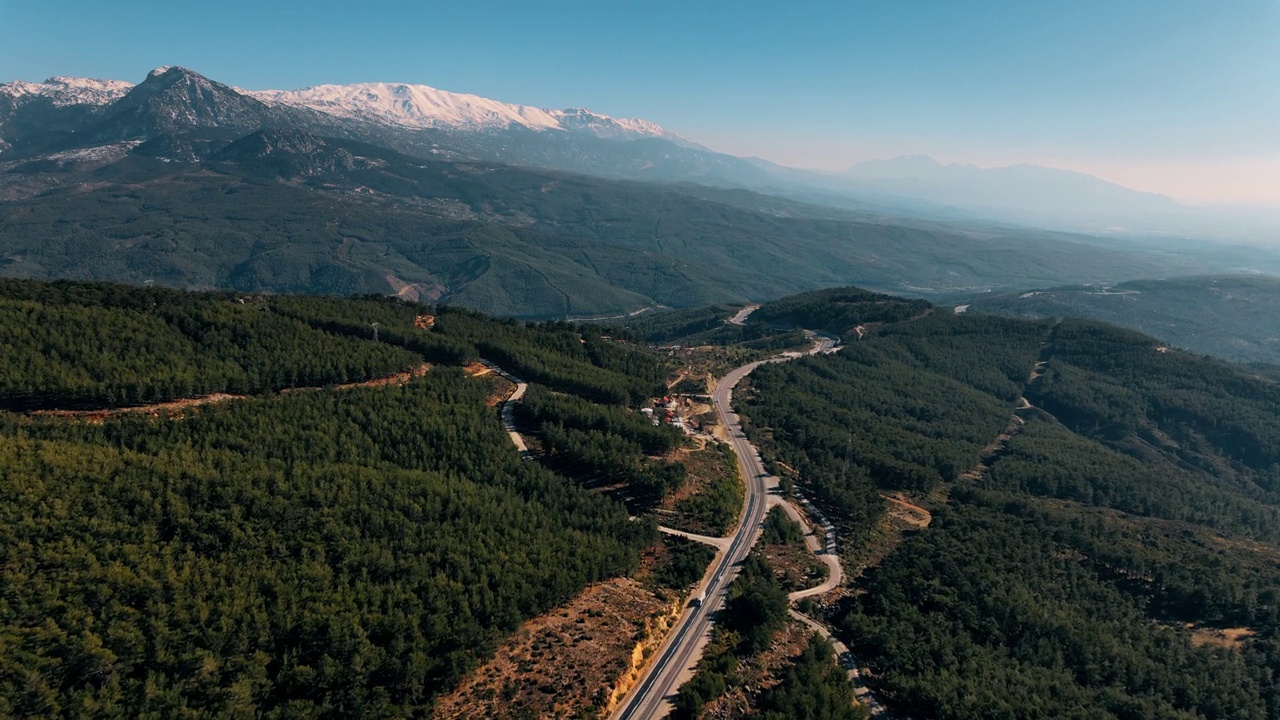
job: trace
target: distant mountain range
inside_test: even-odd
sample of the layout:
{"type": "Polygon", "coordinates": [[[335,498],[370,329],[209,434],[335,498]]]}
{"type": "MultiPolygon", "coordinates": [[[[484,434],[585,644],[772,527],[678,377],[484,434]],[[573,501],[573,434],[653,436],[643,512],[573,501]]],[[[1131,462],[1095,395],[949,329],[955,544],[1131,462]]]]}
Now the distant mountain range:
{"type": "Polygon", "coordinates": [[[694,143],[667,131],[657,124],[641,119],[617,119],[580,108],[554,110],[504,103],[472,95],[447,92],[423,85],[376,83],[324,85],[289,91],[242,91],[246,94],[271,104],[302,107],[353,120],[375,122],[405,127],[482,131],[498,131],[521,127],[531,130],[576,132],[606,139],[662,138],[683,146],[696,147],[694,143]]]}
{"type": "Polygon", "coordinates": [[[1073,216],[1082,221],[1112,218],[1120,222],[1136,213],[1155,214],[1177,212],[1182,206],[1166,196],[1135,191],[1087,174],[1026,164],[1005,167],[983,168],[969,164],[942,164],[927,156],[907,156],[884,160],[861,162],[835,177],[836,184],[867,194],[915,198],[945,205],[989,211],[1005,217],[1014,212],[1029,221],[1054,216],[1073,216]]]}
{"type": "Polygon", "coordinates": [[[806,201],[939,219],[982,218],[1068,231],[1236,239],[1280,244],[1280,212],[1213,211],[1182,206],[1167,197],[1133,190],[1081,173],[1031,165],[990,168],[937,162],[928,157],[913,156],[863,162],[842,173],[820,173],[719,153],[644,119],[612,117],[580,108],[555,110],[515,104],[418,85],[390,83],[320,85],[296,90],[244,90],[224,85],[181,67],[160,67],[136,85],[120,81],[57,77],[38,83],[18,81],[0,85],[0,155],[29,156],[128,140],[150,141],[134,151],[169,160],[199,161],[227,141],[258,128],[300,129],[322,136],[365,141],[416,156],[450,160],[478,160],[590,174],[602,177],[651,181],[685,181],[752,189],[806,201]]]}
{"type": "MultiPolygon", "coordinates": [[[[606,314],[657,305],[678,306],[765,299],[817,287],[850,284],[927,296],[1203,272],[1280,269],[1280,258],[1240,252],[1154,249],[1112,239],[1045,232],[989,222],[936,201],[914,200],[902,205],[840,194],[822,187],[832,179],[716,153],[644,120],[613,118],[583,110],[546,110],[409,85],[322,86],[296,91],[243,91],[177,66],[155,69],[139,84],[68,78],[0,85],[0,275],[150,281],[182,287],[287,292],[380,292],[468,305],[500,314],[540,317],[606,314]],[[910,217],[902,206],[927,207],[910,217]]],[[[1088,178],[1047,173],[1060,187],[1088,187],[1088,178]]],[[[957,172],[914,159],[924,174],[957,172]]]]}
{"type": "Polygon", "coordinates": [[[375,83],[343,86],[327,85],[291,91],[250,91],[233,88],[181,67],[160,67],[136,85],[110,80],[53,78],[43,83],[15,82],[0,85],[0,150],[8,156],[29,156],[135,139],[148,142],[134,152],[169,160],[200,161],[227,141],[256,129],[301,129],[321,135],[366,141],[424,157],[492,161],[616,177],[651,180],[703,180],[721,183],[767,185],[768,175],[747,161],[713,152],[645,120],[614,118],[583,109],[551,110],[510,104],[418,85],[375,83]]]}
{"type": "Polygon", "coordinates": [[[1138,192],[1084,174],[1028,165],[987,169],[969,165],[942,165],[925,156],[863,162],[844,173],[822,174],[717,153],[645,119],[611,117],[579,108],[558,110],[519,105],[419,85],[384,83],[316,86],[297,90],[244,90],[227,86],[178,66],[154,69],[142,83],[57,77],[41,83],[15,82],[0,86],[0,151],[12,155],[28,155],[124,140],[151,141],[135,151],[170,160],[195,161],[218,149],[209,139],[228,140],[260,128],[288,128],[373,143],[414,155],[441,159],[489,161],[637,180],[691,181],[764,190],[807,200],[822,192],[833,192],[892,210],[947,216],[985,217],[1090,230],[1122,225],[1136,217],[1177,215],[1183,209],[1167,197],[1138,192]]]}

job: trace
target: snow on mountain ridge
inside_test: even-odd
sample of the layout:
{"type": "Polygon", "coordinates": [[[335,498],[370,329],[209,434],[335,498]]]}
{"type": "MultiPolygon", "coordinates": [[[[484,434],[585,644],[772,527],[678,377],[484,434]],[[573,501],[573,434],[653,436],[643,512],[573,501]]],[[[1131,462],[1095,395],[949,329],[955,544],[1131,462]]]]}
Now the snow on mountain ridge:
{"type": "Polygon", "coordinates": [[[470,130],[497,130],[520,126],[537,131],[552,130],[586,132],[605,138],[659,137],[687,144],[691,143],[649,121],[638,119],[614,118],[583,109],[551,110],[530,106],[505,103],[474,95],[445,91],[423,85],[387,83],[363,83],[348,85],[321,85],[290,91],[242,91],[266,103],[304,107],[349,119],[378,122],[412,128],[436,128],[470,130]]]}
{"type": "Polygon", "coordinates": [[[28,99],[34,97],[48,98],[56,108],[77,105],[105,106],[123,97],[134,85],[125,81],[56,76],[39,83],[17,81],[0,84],[0,94],[8,95],[16,99],[28,99]]]}
{"type": "MultiPolygon", "coordinates": [[[[398,83],[367,83],[348,85],[325,84],[289,91],[229,89],[268,105],[312,110],[340,118],[412,129],[445,129],[466,132],[500,131],[521,128],[539,132],[560,131],[613,140],[660,138],[688,148],[706,149],[649,121],[636,118],[615,118],[579,107],[557,110],[501,102],[475,95],[445,91],[428,86],[398,83]]],[[[40,83],[18,81],[0,84],[0,95],[12,98],[11,108],[43,98],[57,108],[84,106],[104,108],[127,96],[137,85],[121,81],[57,76],[40,83]]],[[[184,69],[164,66],[152,69],[143,85],[164,80],[177,71],[200,87],[214,82],[184,69]]]]}
{"type": "Polygon", "coordinates": [[[517,125],[540,129],[555,128],[557,124],[548,112],[536,108],[508,105],[477,96],[440,91],[427,86],[385,83],[366,83],[353,85],[321,85],[290,91],[243,91],[251,96],[268,103],[305,107],[341,117],[419,128],[444,127],[484,128],[517,125]]]}
{"type": "Polygon", "coordinates": [[[584,108],[572,108],[564,110],[550,111],[563,128],[593,129],[599,134],[609,128],[616,129],[622,135],[656,136],[688,143],[685,139],[669,132],[659,125],[647,120],[636,118],[614,118],[592,112],[584,108]]]}

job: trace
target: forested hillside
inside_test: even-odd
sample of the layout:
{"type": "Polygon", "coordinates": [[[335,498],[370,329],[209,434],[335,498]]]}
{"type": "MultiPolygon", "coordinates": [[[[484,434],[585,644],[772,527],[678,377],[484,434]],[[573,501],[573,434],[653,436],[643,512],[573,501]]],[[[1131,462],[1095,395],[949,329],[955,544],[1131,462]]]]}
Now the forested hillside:
{"type": "Polygon", "coordinates": [[[1012,408],[1050,326],[993,318],[968,318],[936,314],[915,322],[887,327],[879,335],[848,346],[839,354],[759,367],[749,378],[750,389],[737,397],[749,433],[766,451],[766,459],[785,460],[820,506],[841,523],[850,542],[861,542],[882,511],[879,490],[929,491],[979,463],[980,450],[1007,425],[1012,408]]]}
{"type": "MultiPolygon", "coordinates": [[[[1280,717],[1280,388],[1256,370],[1181,352],[1134,332],[1088,321],[1023,320],[935,311],[925,304],[846,288],[768,302],[740,326],[726,323],[734,308],[709,307],[641,315],[626,328],[559,322],[532,324],[376,296],[345,298],[208,293],[71,282],[0,282],[0,492],[0,581],[0,716],[175,717],[209,715],[280,717],[420,717],[524,620],[561,605],[589,583],[635,572],[657,538],[649,512],[666,502],[678,509],[735,498],[733,482],[674,503],[692,476],[689,442],[637,412],[683,375],[670,366],[684,355],[644,347],[643,340],[706,341],[714,354],[796,344],[801,326],[844,335],[841,353],[760,366],[734,394],[745,428],[787,490],[798,486],[835,526],[851,584],[838,599],[816,609],[858,656],[877,695],[905,717],[1248,719],[1280,717]],[[532,462],[520,460],[495,407],[512,386],[478,363],[483,357],[530,383],[514,418],[531,445],[532,462]],[[904,532],[885,513],[904,498],[927,507],[932,518],[904,532]],[[149,405],[213,393],[236,397],[195,407],[149,405]]],[[[736,662],[768,653],[786,595],[756,558],[734,588],[717,641],[680,703],[691,716],[738,674],[736,662]]],[[[818,641],[778,665],[780,683],[752,695],[755,708],[773,718],[801,712],[847,718],[849,689],[818,641]]],[[[698,557],[680,555],[653,574],[679,589],[697,575],[698,557]]]]}
{"type": "Polygon", "coordinates": [[[932,306],[926,301],[874,293],[858,288],[836,288],[805,293],[767,302],[752,314],[751,322],[800,327],[841,336],[854,335],[858,326],[901,321],[923,314],[932,306]]]}
{"type": "Polygon", "coordinates": [[[271,312],[265,300],[223,294],[193,295],[160,288],[136,288],[99,284],[2,280],[0,284],[0,406],[9,409],[86,408],[149,403],[216,392],[250,394],[306,386],[321,386],[366,380],[416,368],[423,359],[403,349],[320,333],[303,322],[271,312]]]}
{"type": "Polygon", "coordinates": [[[532,319],[613,314],[659,305],[678,307],[774,298],[790,293],[853,282],[881,289],[932,295],[1193,272],[1215,258],[1174,257],[1091,245],[1088,239],[1029,230],[985,227],[958,230],[931,222],[834,211],[772,197],[680,186],[635,183],[493,164],[416,158],[363,143],[273,130],[244,137],[157,137],[136,148],[119,144],[68,156],[0,162],[0,276],[152,282],[184,288],[286,293],[382,293],[532,319]]]}
{"type": "Polygon", "coordinates": [[[453,365],[500,351],[556,390],[535,390],[529,412],[588,438],[623,436],[637,443],[637,456],[671,447],[679,438],[621,407],[664,372],[653,355],[568,325],[531,326],[383,298],[348,299],[190,294],[158,289],[75,283],[10,282],[3,285],[6,411],[0,417],[0,586],[0,717],[418,717],[522,621],[561,604],[592,582],[631,573],[657,536],[650,520],[632,521],[625,506],[519,456],[499,421],[492,376],[474,377],[453,365]],[[247,397],[185,409],[113,414],[110,408],[213,390],[253,393],[247,397]],[[420,366],[428,358],[432,368],[375,387],[334,386],[420,366]],[[84,406],[104,410],[85,419],[14,412],[84,406]]]}
{"type": "Polygon", "coordinates": [[[843,599],[824,610],[870,673],[874,690],[895,710],[913,718],[1270,718],[1280,715],[1280,495],[1276,494],[1280,400],[1274,383],[1245,368],[1170,350],[1151,338],[1097,323],[1011,320],[939,313],[886,325],[837,354],[757,369],[736,402],[772,467],[804,490],[837,526],[842,556],[864,567],[843,599]],[[932,509],[932,522],[893,534],[882,495],[912,498],[932,509]]]}
{"type": "Polygon", "coordinates": [[[1036,291],[982,296],[973,299],[970,310],[1022,317],[1087,318],[1137,330],[1177,347],[1238,362],[1280,363],[1280,322],[1274,310],[1280,305],[1280,278],[1264,275],[1232,275],[1156,280],[1136,280],[1109,286],[1096,285],[1059,287],[1036,291]]]}
{"type": "Polygon", "coordinates": [[[615,321],[619,325],[655,344],[679,344],[687,346],[718,345],[768,351],[806,344],[800,329],[824,332],[837,336],[856,336],[858,326],[876,326],[889,322],[897,322],[930,313],[932,306],[928,301],[873,292],[852,286],[803,293],[764,302],[751,312],[740,325],[729,322],[742,306],[714,305],[653,311],[615,321]]]}

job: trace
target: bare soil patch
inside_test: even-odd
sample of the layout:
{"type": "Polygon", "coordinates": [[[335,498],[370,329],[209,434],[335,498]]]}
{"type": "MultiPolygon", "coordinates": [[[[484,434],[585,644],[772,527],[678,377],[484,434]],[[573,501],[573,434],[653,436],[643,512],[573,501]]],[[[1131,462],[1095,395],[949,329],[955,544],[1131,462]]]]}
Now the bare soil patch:
{"type": "Polygon", "coordinates": [[[780,579],[783,589],[788,593],[804,590],[819,585],[827,579],[828,567],[820,561],[802,544],[762,544],[759,548],[771,567],[780,579]]]}
{"type": "Polygon", "coordinates": [[[846,572],[853,577],[870,568],[877,566],[897,548],[908,534],[925,530],[932,523],[932,514],[923,504],[935,507],[946,504],[946,490],[940,489],[937,493],[926,498],[912,498],[901,493],[885,494],[881,496],[886,502],[886,510],[873,528],[869,542],[851,557],[846,557],[846,572]]]}
{"type": "Polygon", "coordinates": [[[1231,628],[1194,628],[1194,626],[1187,626],[1192,629],[1191,642],[1195,647],[1217,647],[1234,651],[1240,651],[1247,640],[1255,635],[1253,630],[1245,627],[1231,628]]]}
{"type": "Polygon", "coordinates": [[[893,493],[880,496],[889,503],[888,513],[905,524],[921,529],[927,528],[931,524],[932,516],[930,511],[905,499],[900,493],[893,493]]]}
{"type": "Polygon", "coordinates": [[[527,622],[500,647],[493,658],[468,675],[457,689],[440,700],[432,717],[440,719],[471,718],[573,718],[581,713],[602,714],[614,703],[619,686],[645,657],[645,647],[665,632],[664,618],[671,613],[671,605],[633,579],[621,578],[590,586],[568,604],[527,622]]]}
{"type": "Polygon", "coordinates": [[[163,403],[158,403],[142,406],[96,410],[42,410],[29,413],[33,416],[41,416],[73,418],[96,424],[101,423],[112,417],[131,414],[147,414],[155,417],[178,414],[188,409],[204,405],[213,404],[244,398],[246,396],[223,393],[215,393],[201,397],[181,399],[163,403]]]}
{"type": "Polygon", "coordinates": [[[687,473],[685,481],[680,489],[666,497],[658,509],[662,524],[685,532],[716,537],[724,536],[733,529],[741,508],[744,489],[734,456],[723,454],[717,447],[704,443],[701,449],[680,449],[667,458],[683,464],[687,473]]]}

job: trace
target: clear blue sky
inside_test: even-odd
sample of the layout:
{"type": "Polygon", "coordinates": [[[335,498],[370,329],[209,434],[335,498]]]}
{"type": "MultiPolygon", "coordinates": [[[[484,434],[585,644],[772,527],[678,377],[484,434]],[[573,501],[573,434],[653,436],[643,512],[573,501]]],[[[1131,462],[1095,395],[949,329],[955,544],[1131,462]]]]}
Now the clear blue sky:
{"type": "Polygon", "coordinates": [[[1280,0],[956,0],[729,1],[565,2],[473,2],[276,0],[201,2],[134,0],[0,0],[0,80],[38,80],[56,73],[139,80],[156,65],[181,64],[229,84],[258,89],[378,80],[410,82],[547,107],[585,106],[607,114],[645,117],[718,149],[802,166],[837,168],[867,158],[916,153],[988,165],[1025,161],[1084,169],[1133,185],[1191,199],[1280,203],[1280,0]]]}

